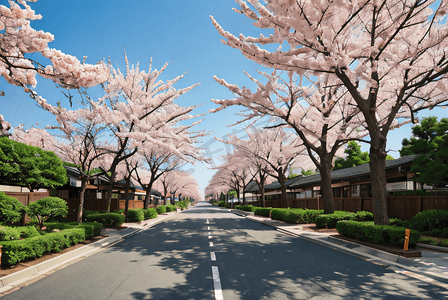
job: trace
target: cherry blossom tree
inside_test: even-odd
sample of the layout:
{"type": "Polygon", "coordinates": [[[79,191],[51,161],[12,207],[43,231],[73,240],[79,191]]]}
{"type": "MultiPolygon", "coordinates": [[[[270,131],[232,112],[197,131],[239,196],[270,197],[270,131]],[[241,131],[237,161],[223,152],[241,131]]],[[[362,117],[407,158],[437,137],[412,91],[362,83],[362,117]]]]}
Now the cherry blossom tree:
{"type": "MultiPolygon", "coordinates": [[[[236,98],[228,100],[211,100],[222,106],[217,109],[211,111],[215,112],[221,110],[231,105],[240,105],[250,109],[244,113],[244,121],[266,116],[270,116],[276,118],[273,127],[288,127],[293,129],[305,148],[310,159],[320,171],[322,192],[325,213],[334,213],[334,204],[331,183],[331,173],[334,156],[343,151],[341,146],[351,139],[365,135],[364,131],[357,129],[362,125],[362,121],[359,117],[357,108],[350,104],[351,99],[340,84],[335,83],[329,76],[322,76],[314,81],[307,79],[311,86],[302,85],[303,78],[299,77],[297,85],[294,72],[288,72],[286,81],[275,72],[268,74],[260,72],[268,81],[264,84],[249,75],[251,80],[257,84],[257,91],[253,93],[248,89],[229,84],[224,80],[214,77],[218,82],[232,91],[236,98]]],[[[270,143],[266,144],[261,143],[259,148],[252,146],[248,149],[261,149],[270,143]]],[[[266,149],[260,157],[266,157],[270,150],[266,149]]],[[[286,190],[283,186],[283,198],[286,198],[286,190]]],[[[278,180],[284,186],[285,179],[278,180]]],[[[286,169],[282,167],[281,173],[285,173],[286,169]]],[[[279,173],[274,170],[277,178],[279,173]]]]}
{"type": "MultiPolygon", "coordinates": [[[[20,86],[34,98],[38,97],[37,93],[31,89],[37,85],[36,75],[52,80],[61,87],[70,89],[82,87],[89,87],[94,86],[105,81],[108,73],[106,65],[101,62],[95,65],[87,64],[84,62],[86,57],[82,63],[75,57],[61,52],[55,49],[49,48],[48,44],[54,40],[54,36],[50,33],[41,31],[37,31],[31,27],[30,21],[38,20],[43,17],[35,13],[26,2],[35,2],[35,0],[17,0],[15,1],[9,1],[9,8],[0,4],[0,75],[9,83],[16,86],[20,86]],[[47,59],[52,63],[48,65],[43,64],[47,59]],[[44,58],[40,60],[36,60],[40,55],[44,58]],[[39,56],[31,55],[36,53],[40,54],[39,56]]],[[[0,91],[0,95],[4,95],[4,91],[0,91]]]]}
{"type": "Polygon", "coordinates": [[[287,132],[282,128],[278,127],[270,129],[261,129],[253,127],[246,131],[249,138],[248,140],[243,140],[238,138],[234,135],[230,136],[230,141],[220,140],[232,145],[241,150],[239,155],[246,156],[249,160],[253,159],[260,160],[266,164],[266,170],[268,174],[278,180],[281,187],[281,194],[283,206],[288,207],[290,206],[286,191],[286,182],[287,178],[286,174],[292,163],[296,160],[300,160],[303,164],[307,160],[309,165],[311,162],[306,153],[305,148],[297,136],[287,132]]]}
{"type": "Polygon", "coordinates": [[[4,117],[1,114],[0,116],[0,137],[3,136],[8,136],[9,134],[8,130],[10,130],[11,126],[9,122],[5,121],[4,117]]]}
{"type": "Polygon", "coordinates": [[[115,179],[116,169],[119,163],[134,155],[142,144],[149,143],[171,149],[180,156],[182,155],[171,143],[172,139],[176,140],[176,132],[173,125],[177,122],[191,119],[197,116],[188,115],[196,107],[192,106],[184,108],[172,102],[178,97],[194,88],[197,84],[177,90],[172,86],[184,76],[179,76],[174,79],[164,82],[158,79],[159,75],[169,66],[165,64],[160,70],[152,69],[152,59],[148,71],[140,71],[139,66],[130,66],[126,56],[126,74],[115,68],[109,63],[111,75],[103,86],[106,95],[95,102],[91,103],[94,112],[100,116],[108,127],[113,138],[109,143],[115,149],[105,149],[113,156],[108,165],[104,165],[105,170],[111,173],[111,178],[107,196],[109,204],[108,211],[110,211],[110,204],[112,193],[112,189],[115,179]]]}
{"type": "Polygon", "coordinates": [[[223,30],[212,17],[214,25],[225,39],[224,43],[241,51],[244,56],[264,66],[310,76],[329,74],[336,77],[338,82],[343,85],[360,111],[370,138],[370,166],[372,187],[374,218],[376,224],[388,224],[388,217],[386,197],[385,159],[387,155],[386,144],[388,132],[406,122],[413,121],[418,111],[443,105],[447,100],[446,85],[448,66],[446,53],[448,28],[446,21],[448,2],[444,0],[437,2],[426,0],[390,0],[381,2],[361,0],[352,1],[268,0],[264,4],[257,0],[244,1],[238,0],[241,9],[236,11],[245,15],[255,21],[254,25],[264,30],[270,30],[270,36],[246,37],[241,34],[237,37],[223,30]],[[282,45],[274,51],[263,47],[270,44],[282,45]]]}

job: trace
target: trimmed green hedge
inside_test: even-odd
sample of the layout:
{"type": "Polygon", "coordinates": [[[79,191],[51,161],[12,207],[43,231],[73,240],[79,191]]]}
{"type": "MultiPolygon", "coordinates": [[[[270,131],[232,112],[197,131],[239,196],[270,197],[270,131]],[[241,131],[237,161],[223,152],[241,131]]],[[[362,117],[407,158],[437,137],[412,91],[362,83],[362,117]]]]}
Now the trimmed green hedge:
{"type": "Polygon", "coordinates": [[[108,213],[105,213],[101,214],[94,214],[86,215],[85,218],[88,222],[97,222],[102,223],[104,227],[115,227],[113,226],[119,227],[124,223],[125,219],[126,218],[122,215],[117,213],[112,213],[106,214],[108,213]]]}
{"type": "Polygon", "coordinates": [[[166,213],[166,206],[164,205],[159,205],[161,206],[157,206],[156,209],[158,214],[166,213]]]}
{"type": "Polygon", "coordinates": [[[144,212],[144,216],[145,220],[150,219],[157,218],[158,216],[157,210],[154,208],[147,208],[149,209],[142,211],[144,212]]]}
{"type": "Polygon", "coordinates": [[[131,222],[139,222],[144,220],[144,213],[142,209],[128,209],[128,221],[131,222]]]}
{"type": "Polygon", "coordinates": [[[256,212],[255,211],[258,207],[250,205],[236,205],[235,208],[240,210],[252,212],[256,212]]]}
{"type": "Polygon", "coordinates": [[[438,229],[442,230],[448,226],[448,211],[444,210],[439,210],[431,209],[420,212],[413,217],[411,221],[411,228],[422,231],[430,231],[434,229],[438,229]]]}
{"type": "Polygon", "coordinates": [[[167,205],[166,208],[166,212],[172,212],[177,210],[177,207],[173,205],[167,205]]]}
{"type": "Polygon", "coordinates": [[[8,227],[10,226],[0,226],[0,241],[10,241],[23,239],[40,235],[39,231],[33,226],[10,227],[8,227]]]}
{"type": "Polygon", "coordinates": [[[342,211],[335,211],[334,214],[322,214],[315,219],[316,227],[320,228],[324,228],[326,227],[331,228],[335,228],[338,221],[346,220],[361,221],[373,221],[373,215],[371,212],[363,211],[358,211],[357,213],[342,211]]]}
{"type": "Polygon", "coordinates": [[[46,232],[51,232],[55,229],[61,230],[77,228],[82,228],[85,232],[85,238],[87,239],[91,239],[96,236],[100,235],[103,224],[98,222],[86,222],[79,224],[75,222],[67,222],[53,223],[47,222],[49,223],[44,223],[44,226],[47,227],[46,232]]]}
{"type": "Polygon", "coordinates": [[[264,217],[269,217],[269,214],[272,209],[273,208],[256,208],[254,212],[255,215],[266,216],[264,217]]]}
{"type": "MultiPolygon", "coordinates": [[[[347,237],[379,244],[391,244],[398,247],[402,247],[404,244],[405,232],[406,228],[384,225],[374,225],[372,221],[361,222],[348,220],[344,220],[337,223],[336,228],[338,233],[347,237]]],[[[414,248],[419,239],[421,232],[415,230],[411,230],[409,245],[409,247],[414,248]]]]}
{"type": "Polygon", "coordinates": [[[0,243],[3,247],[1,260],[2,264],[8,266],[17,264],[21,262],[39,257],[48,252],[59,252],[63,249],[79,243],[85,240],[85,231],[81,228],[76,228],[74,229],[67,229],[60,232],[55,232],[37,236],[22,240],[12,241],[4,241],[0,243]]]}

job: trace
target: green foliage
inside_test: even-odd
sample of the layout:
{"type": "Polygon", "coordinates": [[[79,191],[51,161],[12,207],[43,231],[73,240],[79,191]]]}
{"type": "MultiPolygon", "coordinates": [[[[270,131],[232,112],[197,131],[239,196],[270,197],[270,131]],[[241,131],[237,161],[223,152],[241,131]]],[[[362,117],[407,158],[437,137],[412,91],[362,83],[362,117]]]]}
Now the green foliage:
{"type": "Polygon", "coordinates": [[[335,228],[338,221],[345,220],[351,220],[355,217],[355,213],[342,211],[335,211],[334,214],[325,214],[319,215],[316,219],[316,226],[319,228],[327,228],[325,227],[331,228],[335,228]]]}
{"type": "Polygon", "coordinates": [[[150,219],[157,218],[158,216],[157,210],[154,208],[148,208],[147,210],[143,210],[144,214],[144,218],[145,220],[150,219]]]}
{"type": "MultiPolygon", "coordinates": [[[[404,243],[405,233],[406,228],[386,225],[374,225],[372,221],[360,222],[349,220],[338,221],[336,227],[337,231],[342,235],[355,239],[360,240],[377,243],[378,244],[391,244],[398,247],[403,247],[404,243]]],[[[415,230],[411,230],[409,245],[409,247],[414,248],[419,239],[421,232],[415,230]]]]}
{"type": "Polygon", "coordinates": [[[175,204],[176,205],[183,210],[183,209],[187,209],[188,207],[188,203],[191,201],[187,200],[182,200],[184,201],[176,201],[175,204]]]}
{"type": "MultiPolygon", "coordinates": [[[[316,219],[319,215],[323,214],[323,210],[308,210],[300,209],[292,208],[294,209],[286,208],[272,208],[271,211],[271,218],[276,220],[280,220],[288,223],[297,224],[315,223],[316,219]]],[[[269,216],[269,211],[268,211],[266,216],[269,216]]],[[[260,213],[266,213],[264,210],[260,213]]],[[[254,213],[257,214],[257,212],[254,213]]]]}
{"type": "Polygon", "coordinates": [[[97,222],[102,223],[104,227],[119,227],[124,223],[125,219],[125,217],[121,214],[116,213],[112,213],[106,214],[108,213],[104,213],[102,214],[94,214],[86,215],[85,218],[88,222],[97,222]]]}
{"type": "Polygon", "coordinates": [[[250,205],[238,205],[236,206],[235,207],[235,208],[240,210],[252,212],[256,212],[255,211],[258,207],[250,205]]]}
{"type": "Polygon", "coordinates": [[[46,222],[43,226],[47,227],[46,232],[51,232],[55,229],[62,230],[68,229],[79,228],[83,229],[85,232],[85,238],[87,239],[91,239],[96,236],[100,235],[103,224],[98,222],[86,222],[79,224],[75,222],[59,222],[61,223],[53,222],[46,222]]]}
{"type": "Polygon", "coordinates": [[[128,212],[128,221],[131,222],[139,222],[144,220],[144,212],[140,209],[129,209],[128,212]]]}
{"type": "Polygon", "coordinates": [[[257,215],[268,217],[269,217],[270,211],[273,209],[271,208],[259,208],[259,207],[255,210],[254,214],[257,215]]]}
{"type": "Polygon", "coordinates": [[[354,141],[349,141],[347,146],[344,152],[345,153],[347,154],[347,157],[345,158],[338,157],[335,161],[335,165],[333,169],[334,170],[338,170],[348,168],[367,163],[369,163],[370,160],[368,152],[361,152],[361,148],[359,144],[358,144],[354,141]]]}
{"type": "Polygon", "coordinates": [[[429,231],[437,228],[438,229],[442,230],[448,226],[448,211],[431,209],[432,210],[425,210],[415,215],[411,220],[411,224],[412,228],[417,230],[424,231],[429,231]]]}
{"type": "Polygon", "coordinates": [[[173,205],[166,205],[166,212],[172,212],[177,210],[177,207],[173,205]]]}
{"type": "Polygon", "coordinates": [[[301,171],[302,175],[307,176],[311,175],[316,174],[313,170],[303,170],[301,171]]]}
{"type": "Polygon", "coordinates": [[[0,222],[10,224],[18,222],[22,219],[22,214],[25,210],[25,206],[19,201],[15,198],[6,195],[4,192],[0,192],[0,222]]]}
{"type": "Polygon", "coordinates": [[[31,203],[27,206],[26,211],[30,218],[37,218],[38,222],[40,228],[42,228],[43,223],[50,218],[53,218],[59,216],[66,216],[68,213],[68,209],[66,201],[60,198],[56,197],[47,197],[31,203]]]}
{"type": "Polygon", "coordinates": [[[161,206],[157,206],[156,209],[158,214],[166,213],[166,206],[162,205],[161,206]]]}
{"type": "Polygon", "coordinates": [[[25,186],[31,190],[35,190],[41,188],[54,188],[66,184],[68,180],[66,171],[61,160],[51,151],[44,151],[40,148],[13,141],[1,136],[0,141],[0,179],[3,184],[7,184],[25,186]]]}
{"type": "Polygon", "coordinates": [[[219,207],[225,207],[226,203],[224,200],[219,201],[217,204],[219,207]]]}
{"type": "Polygon", "coordinates": [[[20,231],[15,227],[0,226],[0,241],[6,241],[15,240],[19,240],[20,238],[20,231]]]}
{"type": "Polygon", "coordinates": [[[437,185],[444,185],[448,183],[448,118],[443,118],[437,123],[437,117],[427,117],[422,120],[421,125],[417,125],[412,128],[413,137],[409,140],[405,138],[402,142],[403,147],[400,151],[400,156],[406,156],[414,154],[422,154],[412,164],[411,171],[416,173],[413,180],[420,182],[437,185]]]}
{"type": "Polygon", "coordinates": [[[14,227],[20,232],[20,238],[24,239],[36,236],[39,236],[40,234],[36,227],[34,226],[22,226],[18,227],[14,227]]]}
{"type": "Polygon", "coordinates": [[[4,241],[0,243],[3,247],[1,260],[2,264],[8,266],[17,264],[24,261],[40,257],[48,252],[59,252],[63,249],[79,243],[85,240],[85,234],[84,230],[80,228],[74,229],[67,229],[60,232],[56,232],[32,237],[23,240],[11,241],[4,241]]]}

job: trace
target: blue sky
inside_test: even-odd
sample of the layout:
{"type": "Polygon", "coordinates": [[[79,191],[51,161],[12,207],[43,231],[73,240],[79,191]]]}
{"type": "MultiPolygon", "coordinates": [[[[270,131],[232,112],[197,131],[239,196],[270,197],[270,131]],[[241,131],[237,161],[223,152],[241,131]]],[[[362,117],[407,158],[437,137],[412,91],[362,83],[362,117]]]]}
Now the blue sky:
{"type": "MultiPolygon", "coordinates": [[[[209,99],[231,98],[232,94],[213,80],[213,75],[223,78],[228,82],[253,87],[243,71],[253,74],[255,69],[262,69],[258,65],[245,58],[239,51],[224,45],[220,42],[221,38],[208,17],[212,14],[224,29],[233,33],[258,36],[259,31],[248,18],[231,10],[238,5],[232,0],[196,0],[192,1],[176,0],[163,1],[159,0],[82,0],[72,1],[50,0],[40,0],[29,4],[37,13],[43,15],[41,20],[32,22],[33,28],[49,32],[55,36],[55,40],[49,46],[78,57],[81,61],[83,56],[87,56],[87,62],[93,64],[100,60],[109,58],[114,66],[124,69],[124,47],[131,64],[140,63],[140,67],[147,70],[152,55],[154,68],[160,69],[166,61],[171,63],[160,79],[168,80],[188,71],[187,75],[174,87],[181,88],[200,82],[199,86],[179,98],[176,102],[182,106],[203,104],[195,113],[205,113],[216,106],[209,99]]],[[[25,128],[40,127],[55,123],[54,116],[38,107],[20,88],[11,86],[0,77],[1,88],[7,95],[0,98],[1,113],[14,127],[25,123],[25,128]]],[[[233,131],[243,135],[239,128],[226,127],[240,118],[233,115],[240,109],[232,108],[215,114],[208,114],[196,130],[207,130],[212,133],[201,141],[207,155],[221,155],[225,153],[226,146],[214,140],[214,136],[222,138],[233,131]]],[[[38,78],[37,91],[52,104],[60,101],[68,107],[68,102],[52,82],[38,78]]],[[[397,150],[401,148],[401,139],[410,136],[410,125],[390,133],[388,137],[388,148],[392,156],[399,157],[397,150]]],[[[197,165],[193,172],[203,190],[214,172],[204,165],[197,165]]],[[[440,117],[446,115],[446,111],[434,110],[418,115],[423,116],[436,115],[440,117]]],[[[0,4],[8,6],[7,1],[0,0],[0,4]]],[[[218,165],[216,157],[213,162],[218,165]]]]}

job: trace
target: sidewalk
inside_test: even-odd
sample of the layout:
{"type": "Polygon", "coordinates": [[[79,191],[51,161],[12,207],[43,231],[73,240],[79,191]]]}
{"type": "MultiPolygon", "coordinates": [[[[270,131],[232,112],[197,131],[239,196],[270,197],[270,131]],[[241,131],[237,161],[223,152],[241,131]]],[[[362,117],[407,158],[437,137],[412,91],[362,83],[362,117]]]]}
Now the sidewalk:
{"type": "Polygon", "coordinates": [[[233,209],[231,211],[236,214],[244,217],[249,220],[261,223],[265,225],[270,226],[283,233],[298,237],[344,251],[374,263],[384,265],[398,273],[402,273],[414,278],[435,284],[448,290],[448,252],[446,248],[442,247],[430,246],[423,244],[417,244],[418,248],[422,252],[422,257],[416,258],[407,258],[351,242],[341,240],[331,236],[335,233],[321,233],[306,231],[303,230],[304,224],[290,224],[280,221],[271,219],[266,217],[256,216],[252,213],[233,209]]]}
{"type": "Polygon", "coordinates": [[[162,214],[157,217],[158,218],[146,220],[138,223],[123,223],[122,227],[128,227],[120,231],[103,228],[102,234],[107,236],[106,238],[69,252],[65,254],[43,262],[7,276],[0,278],[0,296],[3,293],[12,289],[20,287],[28,281],[38,279],[52,273],[56,270],[62,268],[78,261],[84,258],[99,252],[106,248],[122,241],[127,237],[131,236],[162,222],[176,214],[176,212],[169,212],[171,213],[162,214]]]}

